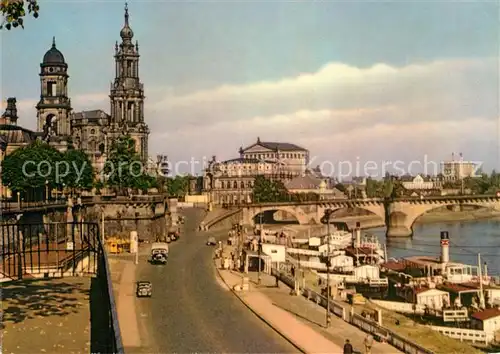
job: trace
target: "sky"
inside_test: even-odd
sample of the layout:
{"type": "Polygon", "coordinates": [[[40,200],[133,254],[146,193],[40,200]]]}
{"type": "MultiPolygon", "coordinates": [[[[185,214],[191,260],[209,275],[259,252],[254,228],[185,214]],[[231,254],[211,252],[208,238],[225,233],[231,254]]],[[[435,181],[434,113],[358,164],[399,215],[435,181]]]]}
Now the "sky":
{"type": "MultiPolygon", "coordinates": [[[[129,1],[130,23],[141,48],[140,76],[145,88],[145,119],[151,130],[149,149],[151,155],[166,154],[171,161],[201,161],[214,155],[221,160],[238,156],[238,149],[255,143],[256,139],[294,143],[310,150],[312,166],[320,165],[327,174],[341,173],[382,175],[384,166],[399,163],[402,173],[435,172],[436,164],[462,152],[464,159],[481,162],[485,171],[500,167],[499,80],[499,8],[497,2],[405,1],[382,2],[340,1],[164,1],[148,2],[129,1]]],[[[111,1],[42,1],[39,19],[26,19],[24,30],[1,31],[1,98],[17,97],[21,126],[36,129],[35,105],[40,96],[39,65],[54,37],[69,66],[69,91],[74,111],[100,109],[109,112],[109,89],[114,73],[114,44],[123,25],[124,2],[111,1]]],[[[188,172],[199,172],[199,165],[191,163],[188,172]]]]}

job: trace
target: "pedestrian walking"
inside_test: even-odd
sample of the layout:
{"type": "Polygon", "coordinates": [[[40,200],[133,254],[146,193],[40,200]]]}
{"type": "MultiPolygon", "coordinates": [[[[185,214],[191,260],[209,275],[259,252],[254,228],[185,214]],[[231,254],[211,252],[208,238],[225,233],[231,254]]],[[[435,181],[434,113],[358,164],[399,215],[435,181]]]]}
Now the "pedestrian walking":
{"type": "Polygon", "coordinates": [[[352,344],[350,343],[349,339],[346,339],[343,349],[343,353],[346,354],[352,354],[354,353],[352,344]]]}
{"type": "Polygon", "coordinates": [[[365,354],[371,354],[372,347],[373,345],[373,340],[374,340],[370,333],[368,334],[365,339],[364,342],[365,350],[365,354]]]}

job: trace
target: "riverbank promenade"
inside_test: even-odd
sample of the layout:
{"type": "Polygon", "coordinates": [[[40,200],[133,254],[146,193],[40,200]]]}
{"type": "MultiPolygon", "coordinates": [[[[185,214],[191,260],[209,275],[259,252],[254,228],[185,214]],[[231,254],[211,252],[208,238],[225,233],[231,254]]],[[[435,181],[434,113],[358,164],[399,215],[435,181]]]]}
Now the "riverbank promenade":
{"type": "MultiPolygon", "coordinates": [[[[332,322],[330,328],[325,328],[325,309],[300,296],[290,295],[290,289],[287,285],[280,282],[279,287],[275,286],[275,278],[266,274],[261,274],[261,284],[257,286],[257,275],[252,273],[244,275],[249,277],[249,291],[234,292],[253,312],[296,346],[301,352],[310,353],[342,353],[345,340],[349,339],[357,352],[363,352],[364,348],[363,342],[367,334],[332,314],[331,318],[332,322]]],[[[242,274],[234,271],[218,269],[218,273],[226,285],[231,288],[242,283],[242,274]]],[[[400,351],[386,343],[377,343],[372,349],[372,353],[401,353],[400,351]]]]}
{"type": "Polygon", "coordinates": [[[90,303],[92,279],[86,277],[42,280],[21,280],[2,283],[2,320],[1,324],[2,334],[2,352],[7,354],[40,353],[84,353],[95,352],[94,348],[98,345],[92,335],[92,331],[96,331],[95,322],[91,325],[91,312],[99,309],[92,309],[90,303]]]}

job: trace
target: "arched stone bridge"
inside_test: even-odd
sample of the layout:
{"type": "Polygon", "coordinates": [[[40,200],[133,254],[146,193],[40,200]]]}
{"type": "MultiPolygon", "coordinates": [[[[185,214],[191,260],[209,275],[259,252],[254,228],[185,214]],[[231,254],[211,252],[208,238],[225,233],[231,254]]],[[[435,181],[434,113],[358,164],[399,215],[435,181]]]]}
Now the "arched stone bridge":
{"type": "Polygon", "coordinates": [[[461,205],[486,207],[500,212],[500,196],[492,195],[474,195],[472,196],[447,196],[420,198],[400,198],[387,200],[383,199],[339,200],[304,202],[293,202],[250,204],[241,207],[243,223],[253,225],[255,216],[265,211],[284,211],[294,216],[300,224],[320,224],[327,210],[333,211],[345,208],[358,208],[366,210],[378,216],[385,221],[388,237],[407,237],[413,234],[412,226],[418,217],[431,210],[445,206],[461,205]]]}

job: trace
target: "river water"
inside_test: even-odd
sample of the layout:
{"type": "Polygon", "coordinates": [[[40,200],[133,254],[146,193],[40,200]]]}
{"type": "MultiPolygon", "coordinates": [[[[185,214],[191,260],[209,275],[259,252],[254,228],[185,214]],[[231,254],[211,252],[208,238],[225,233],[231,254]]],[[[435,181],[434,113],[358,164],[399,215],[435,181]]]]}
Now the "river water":
{"type": "MultiPolygon", "coordinates": [[[[422,224],[415,224],[413,228],[414,234],[412,238],[396,239],[391,239],[387,240],[387,251],[390,257],[398,258],[412,256],[439,256],[440,252],[440,231],[448,231],[450,238],[450,260],[473,265],[477,265],[479,252],[481,256],[482,263],[487,262],[489,273],[492,275],[500,275],[500,220],[479,220],[477,221],[422,224]]],[[[385,228],[375,228],[366,231],[370,233],[377,235],[382,244],[386,242],[385,233],[385,228]]]]}

